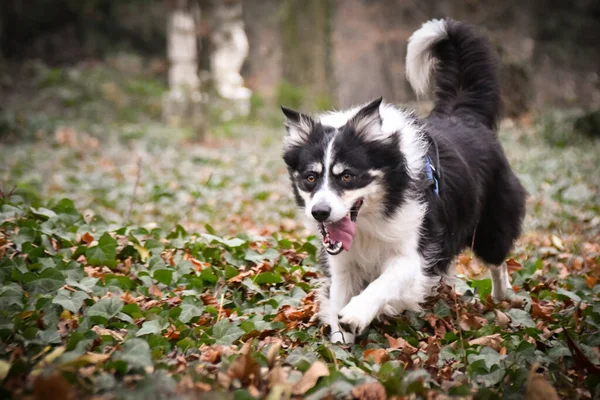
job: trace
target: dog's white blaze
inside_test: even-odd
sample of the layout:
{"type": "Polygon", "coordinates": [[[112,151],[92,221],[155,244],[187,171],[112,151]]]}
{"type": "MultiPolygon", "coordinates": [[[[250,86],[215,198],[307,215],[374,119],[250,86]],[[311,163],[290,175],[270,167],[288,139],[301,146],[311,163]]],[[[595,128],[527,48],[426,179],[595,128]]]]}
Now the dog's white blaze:
{"type": "Polygon", "coordinates": [[[336,222],[344,217],[349,212],[349,207],[345,207],[343,200],[330,188],[331,172],[331,166],[333,151],[333,145],[335,137],[335,133],[327,145],[323,162],[323,173],[321,179],[323,179],[323,183],[311,199],[305,212],[309,218],[312,214],[312,208],[317,204],[324,203],[331,207],[331,213],[328,219],[328,221],[336,222]]]}
{"type": "Polygon", "coordinates": [[[432,47],[438,42],[448,36],[445,20],[431,20],[427,22],[409,38],[406,59],[406,74],[407,78],[417,95],[422,95],[426,93],[429,88],[430,77],[435,66],[435,60],[431,54],[432,47]]]}

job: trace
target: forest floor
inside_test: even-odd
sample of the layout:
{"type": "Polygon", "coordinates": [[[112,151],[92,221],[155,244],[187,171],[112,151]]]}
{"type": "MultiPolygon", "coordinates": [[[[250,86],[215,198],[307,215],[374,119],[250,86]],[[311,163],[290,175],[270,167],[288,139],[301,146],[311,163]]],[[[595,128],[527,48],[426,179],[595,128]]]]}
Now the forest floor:
{"type": "Polygon", "coordinates": [[[600,142],[576,135],[560,112],[502,124],[500,137],[513,167],[530,193],[524,232],[509,261],[515,300],[494,304],[490,299],[491,282],[468,250],[455,261],[458,278],[452,287],[444,285],[422,313],[406,312],[398,318],[375,323],[355,345],[332,345],[315,319],[317,278],[315,238],[308,234],[297,215],[281,155],[282,127],[250,120],[213,124],[203,143],[195,140],[189,129],[167,127],[160,122],[161,96],[165,87],[151,72],[129,66],[127,58],[103,64],[87,64],[68,69],[52,69],[39,64],[27,65],[28,80],[16,82],[0,115],[0,389],[3,398],[198,398],[359,398],[442,398],[446,395],[482,398],[523,398],[528,390],[551,399],[549,384],[563,397],[588,399],[600,397],[600,162],[600,142]]]}

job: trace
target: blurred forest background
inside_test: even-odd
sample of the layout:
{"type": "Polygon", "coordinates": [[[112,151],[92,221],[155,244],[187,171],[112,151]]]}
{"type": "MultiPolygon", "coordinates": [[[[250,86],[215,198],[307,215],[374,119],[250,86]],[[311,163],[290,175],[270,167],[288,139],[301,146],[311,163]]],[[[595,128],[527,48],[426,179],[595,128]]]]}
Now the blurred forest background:
{"type": "MultiPolygon", "coordinates": [[[[249,53],[241,71],[246,85],[259,100],[276,100],[307,108],[346,107],[382,95],[389,101],[406,102],[416,99],[404,78],[404,61],[407,39],[425,20],[448,16],[472,23],[490,37],[501,56],[506,116],[517,117],[531,110],[551,106],[593,109],[600,106],[600,43],[597,36],[600,23],[600,2],[592,0],[508,0],[500,3],[490,0],[448,1],[418,0],[242,0],[242,15],[249,44],[249,53]]],[[[154,59],[153,67],[166,78],[166,66],[160,62],[166,59],[166,17],[177,1],[147,0],[114,1],[108,0],[4,0],[0,5],[0,42],[1,90],[4,106],[25,70],[20,68],[25,60],[38,59],[51,66],[72,64],[86,60],[100,60],[120,52],[136,53],[145,60],[154,59]]],[[[218,1],[188,0],[188,4],[199,4],[201,22],[197,24],[200,69],[210,71],[211,30],[215,28],[211,13],[218,1]]]]}
{"type": "MultiPolygon", "coordinates": [[[[183,223],[191,227],[246,218],[246,229],[258,221],[270,224],[273,230],[295,227],[294,207],[284,188],[288,185],[279,145],[283,131],[279,103],[308,112],[346,107],[382,96],[388,101],[404,104],[425,114],[431,102],[416,98],[404,76],[404,61],[408,37],[426,20],[447,17],[470,22],[489,38],[498,51],[505,118],[499,135],[530,194],[546,196],[535,212],[547,213],[549,201],[558,201],[552,212],[565,210],[563,200],[592,202],[600,182],[587,172],[575,173],[571,163],[595,170],[600,124],[600,44],[597,29],[600,24],[600,2],[593,0],[509,0],[500,3],[487,0],[456,1],[416,0],[157,0],[5,0],[0,5],[0,145],[5,162],[0,181],[6,190],[11,187],[39,201],[68,194],[82,210],[90,206],[115,221],[164,224],[183,223]],[[231,212],[221,218],[215,200],[224,193],[237,193],[229,202],[231,212]],[[100,161],[104,168],[89,176],[80,163],[98,164],[94,157],[111,157],[100,161]],[[77,166],[70,159],[73,147],[87,153],[77,166]],[[263,212],[253,214],[253,223],[243,213],[246,208],[263,212]],[[246,159],[250,150],[262,157],[246,159]],[[189,175],[182,175],[183,166],[189,164],[189,175]],[[65,161],[77,169],[62,168],[65,161]]],[[[529,218],[530,225],[548,227],[548,218],[529,218]]],[[[236,233],[236,223],[227,232],[236,233]]]]}

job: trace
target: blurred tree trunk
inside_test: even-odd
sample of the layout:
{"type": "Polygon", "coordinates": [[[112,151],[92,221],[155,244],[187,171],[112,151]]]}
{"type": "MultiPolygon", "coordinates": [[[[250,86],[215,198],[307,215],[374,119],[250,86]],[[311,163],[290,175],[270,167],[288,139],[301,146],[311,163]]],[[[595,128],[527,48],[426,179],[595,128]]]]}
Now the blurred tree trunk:
{"type": "Polygon", "coordinates": [[[225,101],[224,108],[229,111],[228,116],[224,115],[227,119],[237,116],[247,117],[250,111],[250,103],[251,91],[244,86],[244,82],[240,72],[244,62],[249,52],[249,44],[244,29],[244,22],[242,16],[242,2],[238,0],[221,0],[215,2],[212,14],[212,22],[210,32],[211,41],[210,62],[210,70],[213,84],[219,96],[225,101]]]}
{"type": "Polygon", "coordinates": [[[202,109],[202,95],[200,91],[200,80],[198,75],[197,42],[197,31],[196,27],[200,12],[198,3],[192,0],[173,0],[166,3],[170,6],[167,24],[167,51],[169,63],[169,92],[164,96],[163,109],[164,118],[169,122],[175,124],[192,124],[198,138],[202,138],[205,130],[202,109]]]}
{"type": "Polygon", "coordinates": [[[283,60],[283,77],[287,82],[305,89],[304,99],[305,106],[309,105],[323,108],[331,106],[331,102],[333,86],[332,49],[332,18],[334,10],[334,0],[286,0],[283,9],[281,24],[283,60]]]}

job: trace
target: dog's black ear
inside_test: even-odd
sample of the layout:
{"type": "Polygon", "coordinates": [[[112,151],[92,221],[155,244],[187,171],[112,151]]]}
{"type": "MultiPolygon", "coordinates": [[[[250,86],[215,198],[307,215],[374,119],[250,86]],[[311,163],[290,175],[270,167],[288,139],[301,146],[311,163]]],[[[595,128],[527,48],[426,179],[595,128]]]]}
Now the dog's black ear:
{"type": "Polygon", "coordinates": [[[310,116],[288,108],[284,106],[280,106],[286,118],[285,124],[288,134],[284,140],[284,146],[287,148],[300,144],[307,141],[314,127],[315,123],[313,119],[310,116]]]}
{"type": "Polygon", "coordinates": [[[297,111],[293,110],[282,105],[281,104],[281,109],[283,113],[288,120],[292,122],[296,122],[296,123],[300,121],[301,114],[297,111]]]}
{"type": "Polygon", "coordinates": [[[382,102],[382,97],[379,97],[366,105],[360,109],[350,122],[358,135],[366,139],[373,138],[371,139],[380,138],[382,120],[380,114],[380,106],[382,102]]]}
{"type": "Polygon", "coordinates": [[[378,118],[379,116],[379,109],[382,102],[382,97],[380,97],[372,101],[362,108],[361,108],[354,118],[354,119],[358,120],[364,118],[371,117],[375,114],[378,118]]]}

